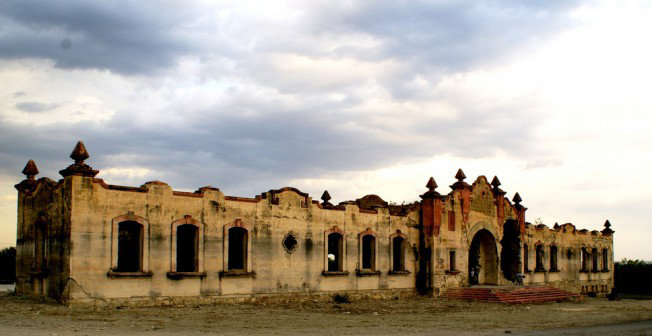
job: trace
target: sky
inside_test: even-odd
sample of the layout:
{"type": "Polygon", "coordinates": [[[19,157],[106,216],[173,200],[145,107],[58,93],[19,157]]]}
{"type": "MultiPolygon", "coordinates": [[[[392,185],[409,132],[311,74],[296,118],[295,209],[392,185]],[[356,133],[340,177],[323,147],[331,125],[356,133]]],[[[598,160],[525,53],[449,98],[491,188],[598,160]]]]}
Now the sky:
{"type": "Polygon", "coordinates": [[[25,177],[20,173],[28,159],[34,159],[42,176],[60,180],[59,170],[73,163],[69,156],[77,140],[83,140],[90,154],[88,162],[108,184],[139,186],[149,180],[162,180],[177,190],[193,191],[205,185],[217,186],[227,195],[251,197],[271,189],[293,186],[317,199],[326,188],[336,203],[375,193],[387,201],[399,203],[417,201],[431,175],[438,181],[440,193],[448,193],[458,167],[463,169],[470,183],[479,175],[498,176],[510,198],[518,191],[528,209],[525,219],[549,224],[570,222],[581,228],[600,231],[608,218],[615,232],[615,258],[652,260],[652,204],[652,84],[652,3],[645,1],[288,1],[65,1],[0,1],[0,248],[15,245],[17,193],[13,186],[25,177]]]}

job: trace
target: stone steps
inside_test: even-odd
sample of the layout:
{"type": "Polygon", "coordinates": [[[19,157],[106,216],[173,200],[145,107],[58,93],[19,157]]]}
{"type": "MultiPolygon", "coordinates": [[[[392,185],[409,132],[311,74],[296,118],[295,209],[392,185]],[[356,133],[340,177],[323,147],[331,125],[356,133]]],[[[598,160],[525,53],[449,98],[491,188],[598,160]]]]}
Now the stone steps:
{"type": "Polygon", "coordinates": [[[580,295],[572,293],[548,286],[538,286],[512,287],[468,287],[450,288],[443,296],[444,298],[490,302],[509,303],[513,304],[522,303],[537,303],[563,301],[581,298],[580,295]]]}

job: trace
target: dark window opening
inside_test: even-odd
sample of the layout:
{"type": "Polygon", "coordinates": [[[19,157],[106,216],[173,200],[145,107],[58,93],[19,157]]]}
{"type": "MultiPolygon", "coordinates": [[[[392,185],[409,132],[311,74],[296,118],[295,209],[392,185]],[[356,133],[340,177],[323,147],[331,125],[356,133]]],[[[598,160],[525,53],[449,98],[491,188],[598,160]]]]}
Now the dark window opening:
{"type": "Polygon", "coordinates": [[[529,253],[528,246],[529,245],[525,244],[523,246],[523,259],[524,271],[527,272],[529,271],[529,263],[528,261],[529,257],[529,253]]]}
{"type": "Polygon", "coordinates": [[[553,271],[557,271],[558,269],[558,251],[557,246],[553,245],[550,248],[550,270],[553,271]]]}
{"type": "Polygon", "coordinates": [[[450,251],[449,252],[449,270],[452,271],[456,271],[456,251],[452,250],[450,251]]]}
{"type": "Polygon", "coordinates": [[[543,245],[537,245],[536,248],[536,262],[535,271],[543,271],[545,270],[544,263],[544,252],[543,245]]]}
{"type": "Polygon", "coordinates": [[[296,247],[297,245],[297,241],[295,237],[290,233],[284,239],[282,243],[284,248],[285,249],[287,253],[292,253],[296,247]]]}
{"type": "Polygon", "coordinates": [[[142,225],[133,221],[119,222],[118,235],[118,249],[117,272],[137,272],[141,271],[142,249],[142,225]]]}
{"type": "Polygon", "coordinates": [[[187,224],[177,226],[177,272],[198,272],[198,229],[195,225],[187,224]]]}
{"type": "Polygon", "coordinates": [[[239,227],[233,227],[228,230],[228,270],[246,270],[247,254],[247,244],[248,234],[246,229],[239,227]]]}
{"type": "Polygon", "coordinates": [[[597,248],[593,248],[592,251],[592,270],[594,271],[598,271],[598,250],[597,248]]]}
{"type": "Polygon", "coordinates": [[[504,277],[511,281],[517,281],[517,274],[523,273],[520,258],[521,253],[520,227],[518,221],[510,219],[503,224],[503,237],[500,242],[502,247],[500,255],[500,264],[504,277]]]}
{"type": "Polygon", "coordinates": [[[328,256],[327,254],[328,262],[328,272],[339,272],[343,271],[342,255],[343,249],[343,236],[338,233],[332,233],[328,235],[328,250],[327,248],[328,256]]]}
{"type": "Polygon", "coordinates": [[[605,249],[602,249],[602,270],[604,271],[608,271],[609,269],[609,260],[608,251],[605,247],[605,249]]]}
{"type": "Polygon", "coordinates": [[[46,243],[45,222],[40,221],[35,224],[34,251],[34,269],[37,271],[42,271],[46,266],[46,243]]]}
{"type": "Polygon", "coordinates": [[[404,243],[405,245],[405,239],[401,237],[396,237],[392,239],[393,251],[393,271],[405,271],[405,248],[404,243]]]}
{"type": "Polygon", "coordinates": [[[580,258],[581,266],[581,271],[585,271],[584,272],[588,271],[588,253],[585,247],[581,248],[580,258]]]}
{"type": "Polygon", "coordinates": [[[448,225],[449,231],[455,231],[455,212],[453,211],[449,211],[448,214],[448,225]]]}
{"type": "Polygon", "coordinates": [[[362,269],[369,270],[375,270],[375,237],[372,235],[365,235],[362,239],[362,269]]]}

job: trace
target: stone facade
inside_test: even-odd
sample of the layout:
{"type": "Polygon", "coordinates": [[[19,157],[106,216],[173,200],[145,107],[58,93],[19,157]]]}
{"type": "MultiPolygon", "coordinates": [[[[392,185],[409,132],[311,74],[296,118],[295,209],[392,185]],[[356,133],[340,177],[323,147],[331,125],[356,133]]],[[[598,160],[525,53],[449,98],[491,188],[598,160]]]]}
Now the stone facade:
{"type": "Polygon", "coordinates": [[[151,181],[139,187],[109,185],[94,176],[99,172],[84,163],[89,155],[80,141],[71,155],[76,162],[60,172],[64,178],[57,182],[44,178],[36,179],[39,170],[31,159],[23,172],[28,178],[18,184],[17,293],[49,297],[69,305],[207,303],[227,299],[275,297],[322,297],[334,292],[381,297],[407,295],[418,292],[441,294],[448,288],[477,284],[506,285],[521,279],[527,284],[547,284],[580,293],[608,293],[613,285],[613,232],[608,221],[602,231],[577,230],[572,224],[556,225],[552,228],[527,223],[519,194],[510,203],[496,178],[490,183],[481,175],[469,186],[461,169],[449,195],[439,195],[434,178],[429,181],[421,202],[402,206],[390,205],[374,194],[333,206],[327,191],[320,202],[294,188],[271,190],[253,198],[227,196],[215,187],[203,187],[193,193],[176,191],[161,181],[151,181]]]}

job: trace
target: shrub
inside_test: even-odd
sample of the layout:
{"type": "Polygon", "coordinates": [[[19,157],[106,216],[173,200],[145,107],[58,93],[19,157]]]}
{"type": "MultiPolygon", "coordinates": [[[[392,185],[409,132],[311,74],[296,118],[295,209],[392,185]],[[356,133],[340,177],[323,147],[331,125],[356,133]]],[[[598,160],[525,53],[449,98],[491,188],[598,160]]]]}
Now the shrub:
{"type": "Polygon", "coordinates": [[[615,283],[614,286],[618,291],[620,293],[643,294],[652,294],[652,288],[649,283],[652,283],[652,263],[647,262],[640,260],[633,260],[623,259],[623,260],[614,264],[614,279],[615,283]]]}
{"type": "Polygon", "coordinates": [[[343,304],[344,303],[350,303],[350,299],[348,295],[349,294],[339,294],[339,293],[334,295],[333,299],[335,303],[343,304]]]}

